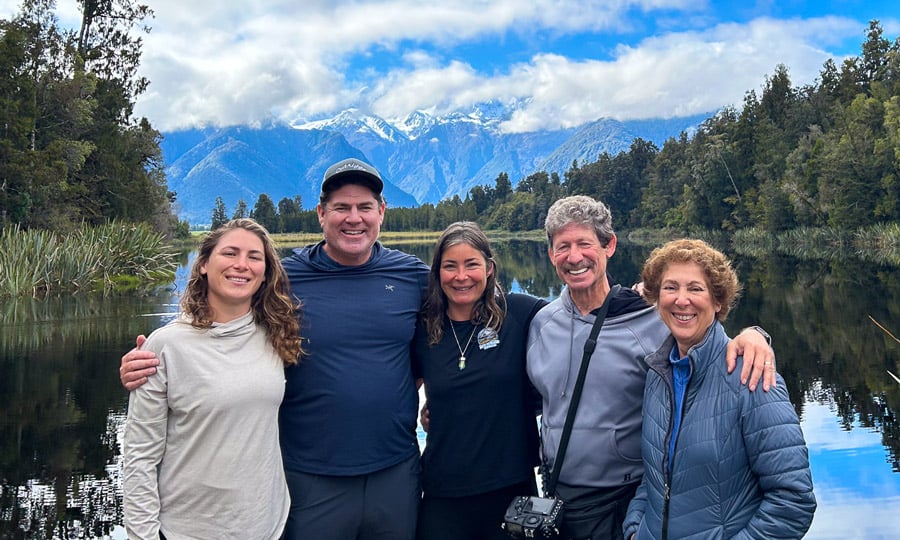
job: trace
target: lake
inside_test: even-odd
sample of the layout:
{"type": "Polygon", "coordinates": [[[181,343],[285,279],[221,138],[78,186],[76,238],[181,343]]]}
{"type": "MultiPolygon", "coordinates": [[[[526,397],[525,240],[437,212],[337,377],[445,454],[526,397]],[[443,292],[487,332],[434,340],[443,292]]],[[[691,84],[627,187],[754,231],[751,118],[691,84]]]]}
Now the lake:
{"type": "MultiPolygon", "coordinates": [[[[744,287],[743,297],[725,325],[733,336],[743,327],[759,323],[773,336],[779,371],[785,378],[809,447],[816,494],[819,504],[808,539],[895,539],[900,531],[900,386],[887,371],[900,375],[900,347],[873,320],[900,336],[900,272],[896,266],[883,266],[845,256],[826,260],[801,260],[778,256],[751,258],[732,256],[744,287]]],[[[183,286],[190,257],[185,255],[174,284],[148,296],[103,298],[80,296],[38,301],[25,299],[0,303],[0,533],[1,539],[123,539],[120,477],[121,437],[128,395],[118,382],[119,359],[139,333],[147,333],[171,319],[178,308],[178,290],[183,286]]],[[[545,243],[511,241],[495,243],[501,282],[506,288],[548,298],[558,295],[561,283],[547,260],[545,243]]],[[[649,249],[620,243],[609,270],[621,283],[632,284],[649,249]]],[[[402,248],[430,262],[430,245],[396,245],[402,248]]]]}

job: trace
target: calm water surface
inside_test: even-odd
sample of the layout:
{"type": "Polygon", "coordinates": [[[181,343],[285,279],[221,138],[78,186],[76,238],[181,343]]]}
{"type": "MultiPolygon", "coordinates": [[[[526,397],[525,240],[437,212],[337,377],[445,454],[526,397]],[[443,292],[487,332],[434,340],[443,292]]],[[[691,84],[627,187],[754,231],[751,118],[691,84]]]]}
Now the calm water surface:
{"type": "MultiPolygon", "coordinates": [[[[726,325],[733,336],[743,326],[760,323],[774,336],[779,369],[786,380],[808,443],[819,507],[807,539],[900,539],[900,385],[887,374],[900,372],[900,346],[878,329],[869,316],[900,336],[900,270],[843,257],[827,261],[804,261],[775,257],[752,259],[733,256],[746,293],[726,325]]],[[[138,333],[147,333],[169,320],[177,310],[178,289],[183,286],[187,257],[172,287],[142,298],[103,298],[79,297],[41,301],[21,300],[0,305],[0,539],[125,539],[121,521],[121,434],[128,396],[118,383],[118,361],[138,333]]],[[[497,243],[501,282],[508,288],[552,299],[559,293],[559,280],[547,261],[545,244],[535,242],[497,243]]],[[[648,250],[620,244],[609,270],[623,283],[632,283],[648,250]]],[[[430,261],[430,245],[398,246],[430,261]]]]}

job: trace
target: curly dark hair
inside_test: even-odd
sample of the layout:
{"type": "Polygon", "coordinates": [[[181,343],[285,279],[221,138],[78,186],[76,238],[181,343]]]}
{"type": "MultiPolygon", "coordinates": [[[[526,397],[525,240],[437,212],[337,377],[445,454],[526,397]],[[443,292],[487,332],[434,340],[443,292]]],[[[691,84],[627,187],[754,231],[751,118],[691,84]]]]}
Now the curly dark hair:
{"type": "Polygon", "coordinates": [[[265,328],[275,350],[286,366],[296,364],[303,351],[299,328],[300,303],[291,294],[287,278],[272,240],[265,228],[252,219],[241,218],[229,221],[206,236],[201,244],[198,255],[192,267],[185,293],[181,300],[181,308],[191,319],[192,326],[201,329],[212,327],[213,314],[208,301],[208,280],[201,273],[201,267],[208,262],[215,247],[225,234],[236,229],[244,229],[258,236],[262,240],[265,262],[265,281],[252,297],[251,308],[254,314],[254,321],[265,328]]]}
{"type": "Polygon", "coordinates": [[[486,327],[491,328],[498,333],[506,315],[506,301],[504,293],[497,280],[497,267],[490,244],[486,236],[476,223],[464,221],[452,223],[445,229],[436,243],[430,269],[426,300],[422,309],[430,345],[440,342],[443,335],[443,319],[447,306],[447,300],[440,283],[440,272],[443,255],[448,248],[460,244],[467,244],[480,252],[484,258],[487,269],[494,268],[486,280],[486,286],[481,298],[473,308],[472,322],[476,324],[484,323],[486,327]]]}
{"type": "Polygon", "coordinates": [[[726,256],[702,240],[686,239],[679,239],[667,243],[653,250],[646,261],[641,274],[643,285],[643,297],[653,305],[658,302],[663,273],[670,264],[681,263],[695,263],[701,268],[705,276],[713,300],[721,306],[716,316],[719,321],[724,321],[740,295],[741,289],[737,274],[726,256]]]}

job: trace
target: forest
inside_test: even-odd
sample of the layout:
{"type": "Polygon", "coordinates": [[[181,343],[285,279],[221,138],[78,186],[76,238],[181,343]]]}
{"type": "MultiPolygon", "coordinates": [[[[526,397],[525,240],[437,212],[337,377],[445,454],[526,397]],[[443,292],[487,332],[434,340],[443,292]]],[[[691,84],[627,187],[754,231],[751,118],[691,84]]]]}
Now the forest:
{"type": "MultiPolygon", "coordinates": [[[[390,208],[385,218],[386,231],[439,230],[454,220],[477,220],[485,229],[515,231],[541,229],[548,206],[562,195],[588,194],[610,205],[618,230],[735,231],[751,229],[770,234],[811,227],[856,231],[900,222],[900,38],[887,39],[878,20],[870,21],[859,55],[825,63],[813,84],[794,86],[787,66],[777,65],[758,90],[747,90],[741,107],[727,107],[701,124],[696,132],[669,139],[661,147],[635,138],[628,151],[613,155],[602,153],[591,163],[574,163],[562,176],[540,172],[516,180],[501,172],[492,185],[476,186],[465,196],[412,208],[390,208]]],[[[138,75],[143,33],[150,31],[151,8],[128,0],[77,0],[83,11],[80,28],[61,30],[54,14],[55,0],[25,0],[17,18],[0,21],[0,225],[63,232],[112,221],[146,223],[169,238],[187,234],[189,223],[179,222],[172,209],[178,195],[168,190],[158,133],[146,118],[133,118],[134,102],[151,82],[138,75]]],[[[235,216],[252,216],[275,232],[314,232],[320,230],[314,211],[303,211],[300,196],[275,202],[263,193],[251,208],[242,200],[230,212],[220,201],[210,210],[213,226],[235,216]]]]}
{"type": "Polygon", "coordinates": [[[23,0],[20,12],[13,20],[0,20],[0,177],[0,226],[68,232],[84,225],[102,225],[114,220],[147,223],[170,236],[187,225],[178,223],[170,208],[176,194],[168,192],[160,146],[161,135],[146,118],[134,119],[133,110],[136,98],[145,91],[150,81],[138,75],[142,44],[141,34],[149,31],[146,21],[154,16],[150,7],[127,0],[78,0],[82,13],[79,29],[61,29],[54,13],[55,0],[23,0]]]}

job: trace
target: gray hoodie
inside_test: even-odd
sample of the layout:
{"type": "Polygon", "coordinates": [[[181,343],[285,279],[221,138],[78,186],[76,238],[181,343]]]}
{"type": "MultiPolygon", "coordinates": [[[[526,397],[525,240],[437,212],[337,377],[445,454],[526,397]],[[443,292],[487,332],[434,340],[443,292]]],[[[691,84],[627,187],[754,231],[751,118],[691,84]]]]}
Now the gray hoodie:
{"type": "MultiPolygon", "coordinates": [[[[634,291],[623,289],[611,301],[608,313],[591,360],[559,481],[574,486],[610,488],[638,482],[642,476],[641,444],[642,398],[648,367],[643,358],[657,349],[669,333],[653,307],[644,303],[634,291]]],[[[585,342],[596,319],[595,314],[581,315],[571,300],[568,289],[564,289],[559,297],[535,315],[529,329],[527,367],[529,378],[542,396],[541,440],[543,456],[548,467],[553,466],[574,385],[580,365],[585,342]]]]}

